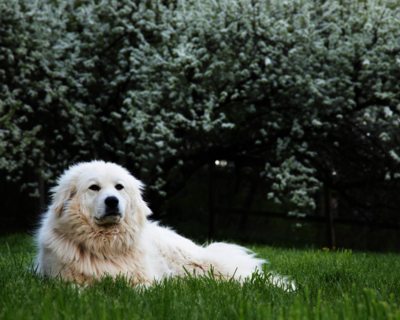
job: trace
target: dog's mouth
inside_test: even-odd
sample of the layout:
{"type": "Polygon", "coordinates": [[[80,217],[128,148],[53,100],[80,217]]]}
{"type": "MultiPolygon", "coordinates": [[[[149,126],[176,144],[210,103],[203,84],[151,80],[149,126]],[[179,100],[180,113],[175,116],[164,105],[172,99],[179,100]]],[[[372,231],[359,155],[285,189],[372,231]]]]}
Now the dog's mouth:
{"type": "Polygon", "coordinates": [[[117,211],[108,211],[101,217],[95,217],[96,223],[99,224],[112,224],[119,223],[122,217],[121,213],[117,211]]]}

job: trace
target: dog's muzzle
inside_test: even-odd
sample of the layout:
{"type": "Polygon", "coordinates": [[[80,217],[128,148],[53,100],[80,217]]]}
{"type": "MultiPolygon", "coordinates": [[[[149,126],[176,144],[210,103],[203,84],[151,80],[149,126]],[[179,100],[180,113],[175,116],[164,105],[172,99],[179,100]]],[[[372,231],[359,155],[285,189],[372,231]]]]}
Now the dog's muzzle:
{"type": "Polygon", "coordinates": [[[96,217],[96,221],[98,224],[117,223],[119,222],[122,216],[119,209],[119,201],[117,197],[113,196],[110,196],[105,199],[105,210],[104,215],[100,218],[96,217]]]}

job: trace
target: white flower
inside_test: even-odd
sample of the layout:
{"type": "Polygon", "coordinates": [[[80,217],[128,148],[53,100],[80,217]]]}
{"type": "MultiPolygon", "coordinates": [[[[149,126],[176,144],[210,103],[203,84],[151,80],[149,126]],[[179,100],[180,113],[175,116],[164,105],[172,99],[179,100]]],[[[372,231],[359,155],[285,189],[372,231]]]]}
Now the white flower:
{"type": "Polygon", "coordinates": [[[389,153],[392,158],[397,162],[400,162],[400,158],[394,150],[390,150],[389,153]]]}
{"type": "Polygon", "coordinates": [[[322,122],[318,121],[320,120],[314,119],[313,118],[312,123],[315,127],[320,128],[322,126],[322,122]]]}
{"type": "Polygon", "coordinates": [[[383,141],[388,141],[390,140],[390,136],[385,132],[382,132],[379,136],[379,138],[383,141]]]}
{"type": "Polygon", "coordinates": [[[384,113],[386,118],[391,118],[393,114],[393,110],[392,112],[391,109],[389,107],[385,106],[383,110],[384,113]]]}

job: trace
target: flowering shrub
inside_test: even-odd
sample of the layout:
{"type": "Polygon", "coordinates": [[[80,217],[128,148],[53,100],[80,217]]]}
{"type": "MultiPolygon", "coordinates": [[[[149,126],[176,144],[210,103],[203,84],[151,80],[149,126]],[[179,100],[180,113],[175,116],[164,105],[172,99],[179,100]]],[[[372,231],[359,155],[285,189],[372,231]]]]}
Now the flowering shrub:
{"type": "Polygon", "coordinates": [[[174,194],[194,171],[213,159],[225,159],[260,167],[260,175],[271,183],[270,197],[279,202],[284,196],[292,203],[294,213],[304,212],[315,205],[311,195],[324,183],[346,195],[355,184],[370,181],[385,183],[399,178],[398,167],[400,156],[398,131],[400,102],[400,11],[394,2],[386,1],[251,1],[247,0],[131,1],[56,1],[0,0],[0,150],[0,168],[7,171],[10,179],[18,179],[25,170],[36,170],[52,183],[55,176],[71,162],[99,158],[123,163],[137,176],[147,182],[155,197],[174,194]]]}

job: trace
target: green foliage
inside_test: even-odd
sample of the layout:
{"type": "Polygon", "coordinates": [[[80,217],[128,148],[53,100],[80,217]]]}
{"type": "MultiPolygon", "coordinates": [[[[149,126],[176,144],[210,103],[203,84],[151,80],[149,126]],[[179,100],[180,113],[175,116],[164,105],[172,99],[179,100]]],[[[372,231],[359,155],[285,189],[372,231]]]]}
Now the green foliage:
{"type": "Polygon", "coordinates": [[[18,178],[31,167],[51,182],[61,170],[74,161],[101,158],[123,163],[148,184],[153,198],[173,195],[185,182],[191,174],[206,163],[222,157],[257,167],[272,188],[268,196],[277,202],[290,201],[294,215],[315,207],[310,195],[324,182],[351,196],[356,193],[347,189],[355,184],[380,183],[399,178],[399,152],[398,135],[400,95],[398,76],[400,69],[400,29],[399,6],[387,1],[277,1],[222,0],[218,1],[55,1],[1,0],[0,74],[2,85],[0,93],[0,167],[9,172],[9,179],[18,178]]]}
{"type": "MultiPolygon", "coordinates": [[[[5,319],[171,319],[355,319],[400,319],[400,311],[398,307],[400,296],[399,284],[400,279],[398,255],[389,254],[355,253],[344,251],[290,250],[256,246],[251,248],[270,261],[265,270],[272,270],[290,276],[295,281],[298,288],[296,292],[288,292],[269,284],[265,276],[257,274],[241,285],[235,282],[207,277],[190,277],[163,280],[148,288],[143,287],[135,288],[130,287],[122,276],[114,281],[109,277],[103,278],[101,282],[90,287],[82,288],[64,282],[57,278],[42,278],[29,269],[33,247],[22,248],[16,243],[10,243],[10,252],[0,246],[0,318],[5,319]],[[19,249],[20,253],[15,253],[19,249]]],[[[18,236],[1,239],[1,242],[18,240],[18,236]]],[[[27,243],[30,237],[22,237],[27,243]]]]}

